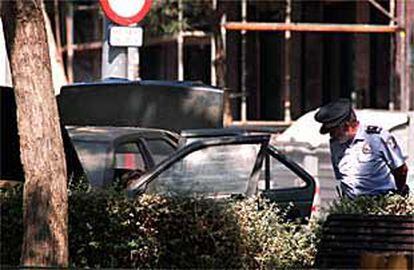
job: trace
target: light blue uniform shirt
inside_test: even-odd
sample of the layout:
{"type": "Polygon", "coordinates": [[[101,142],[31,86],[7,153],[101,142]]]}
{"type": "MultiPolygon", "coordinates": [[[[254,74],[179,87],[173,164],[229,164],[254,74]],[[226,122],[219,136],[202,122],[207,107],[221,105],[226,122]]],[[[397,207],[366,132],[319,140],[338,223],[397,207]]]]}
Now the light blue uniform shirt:
{"type": "Polygon", "coordinates": [[[366,126],[360,125],[354,139],[342,144],[335,140],[331,139],[330,143],[331,157],[336,178],[340,181],[342,193],[351,198],[362,195],[376,195],[385,193],[391,190],[396,190],[395,181],[391,171],[403,165],[404,159],[402,152],[394,137],[388,132],[378,127],[366,126]]]}

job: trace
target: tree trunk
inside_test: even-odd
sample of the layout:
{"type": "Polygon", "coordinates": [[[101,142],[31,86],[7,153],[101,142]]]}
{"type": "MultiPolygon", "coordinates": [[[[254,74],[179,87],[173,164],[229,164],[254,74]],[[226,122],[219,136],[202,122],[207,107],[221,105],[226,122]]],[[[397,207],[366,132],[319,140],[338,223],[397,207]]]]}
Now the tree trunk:
{"type": "Polygon", "coordinates": [[[226,67],[227,66],[226,59],[226,52],[224,36],[222,32],[221,24],[225,22],[224,8],[222,5],[218,5],[218,10],[215,11],[213,22],[211,25],[213,25],[213,32],[216,49],[215,61],[214,65],[216,66],[216,79],[218,87],[224,90],[224,95],[223,122],[224,126],[230,126],[233,120],[231,106],[230,91],[226,87],[226,78],[227,74],[226,67]]]}
{"type": "Polygon", "coordinates": [[[21,262],[22,266],[57,266],[64,267],[68,265],[67,208],[67,191],[66,168],[56,102],[53,89],[50,60],[44,18],[42,13],[43,5],[42,0],[19,0],[2,2],[1,10],[5,25],[6,43],[11,65],[12,77],[16,99],[18,128],[20,138],[21,158],[25,174],[24,197],[24,230],[21,262]]]}

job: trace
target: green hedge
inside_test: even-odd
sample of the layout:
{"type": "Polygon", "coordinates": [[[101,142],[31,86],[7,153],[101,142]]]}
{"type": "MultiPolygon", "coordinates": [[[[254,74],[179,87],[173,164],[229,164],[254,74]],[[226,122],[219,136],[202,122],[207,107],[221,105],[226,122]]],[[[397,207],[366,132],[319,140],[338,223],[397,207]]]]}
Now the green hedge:
{"type": "MultiPolygon", "coordinates": [[[[144,195],[134,200],[129,200],[120,192],[111,190],[70,191],[69,202],[69,225],[70,265],[74,267],[137,268],[292,268],[312,266],[315,251],[316,237],[311,227],[283,221],[284,215],[276,206],[257,198],[235,201],[217,201],[209,199],[164,198],[159,196],[144,195]]],[[[20,189],[1,193],[1,261],[1,265],[18,265],[19,261],[22,230],[21,215],[21,192],[20,189]]]]}
{"type": "Polygon", "coordinates": [[[20,185],[18,187],[4,191],[0,191],[0,206],[1,210],[0,223],[1,230],[0,231],[0,265],[18,265],[20,256],[22,242],[23,226],[22,220],[23,215],[22,202],[22,189],[20,185]]]}
{"type": "MultiPolygon", "coordinates": [[[[257,198],[220,202],[208,199],[165,198],[158,196],[143,195],[135,200],[129,200],[121,192],[113,190],[92,190],[84,189],[69,192],[69,225],[70,265],[74,267],[113,268],[307,268],[313,265],[320,236],[320,227],[322,220],[304,225],[285,221],[283,212],[274,205],[257,198]]],[[[1,212],[1,265],[18,265],[19,261],[22,232],[22,212],[21,187],[0,194],[1,212]]],[[[345,200],[332,206],[329,212],[334,213],[381,214],[414,214],[414,197],[406,199],[395,194],[372,198],[360,198],[354,201],[345,200]]]]}
{"type": "Polygon", "coordinates": [[[405,197],[398,195],[390,193],[390,194],[380,196],[364,197],[358,197],[353,200],[345,198],[340,201],[336,201],[328,208],[327,212],[331,214],[360,214],[362,215],[366,214],[377,215],[414,215],[414,197],[412,194],[408,197],[405,197]]]}

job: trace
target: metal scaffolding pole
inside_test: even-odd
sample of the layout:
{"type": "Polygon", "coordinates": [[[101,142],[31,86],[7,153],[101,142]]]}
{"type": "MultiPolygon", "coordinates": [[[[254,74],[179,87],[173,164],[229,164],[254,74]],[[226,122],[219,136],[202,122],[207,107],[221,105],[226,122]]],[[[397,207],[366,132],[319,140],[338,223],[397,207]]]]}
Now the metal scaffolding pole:
{"type": "Polygon", "coordinates": [[[390,12],[389,12],[379,4],[376,0],[366,0],[371,4],[391,20],[390,23],[391,24],[396,21],[395,14],[393,11],[393,6],[395,6],[394,0],[390,0],[390,12]]]}
{"type": "MultiPolygon", "coordinates": [[[[246,64],[246,30],[242,30],[241,33],[241,66],[242,64],[241,73],[241,122],[246,124],[247,120],[247,96],[246,81],[247,77],[246,64]]],[[[241,5],[241,11],[242,23],[245,23],[247,18],[247,0],[242,0],[241,5]]]]}
{"type": "MultiPolygon", "coordinates": [[[[400,35],[400,55],[399,53],[400,61],[400,82],[401,80],[400,87],[400,99],[401,105],[400,107],[401,111],[408,112],[410,99],[409,98],[409,90],[407,86],[407,49],[407,40],[406,31],[403,31],[399,33],[400,35]]],[[[401,5],[401,20],[400,24],[405,28],[406,24],[406,1],[402,1],[401,5]]]]}
{"type": "MultiPolygon", "coordinates": [[[[284,119],[287,123],[291,121],[291,106],[290,97],[291,77],[290,64],[291,56],[290,58],[291,46],[291,30],[285,31],[284,62],[284,115],[284,119]]],[[[291,0],[286,0],[286,10],[285,23],[290,25],[291,21],[291,0]]]]}
{"type": "Polygon", "coordinates": [[[66,44],[67,50],[67,71],[68,83],[74,83],[73,64],[74,51],[73,46],[73,3],[69,2],[66,6],[67,8],[67,12],[65,20],[66,22],[66,40],[67,46],[66,44]]]}
{"type": "Polygon", "coordinates": [[[224,25],[227,30],[244,31],[287,31],[312,32],[325,32],[358,33],[394,33],[403,30],[398,26],[383,25],[361,24],[329,24],[307,23],[272,23],[250,22],[229,22],[224,25]]]}
{"type": "Polygon", "coordinates": [[[183,52],[184,48],[183,25],[183,5],[182,0],[178,0],[178,12],[179,30],[177,38],[177,55],[178,75],[178,80],[183,82],[184,78],[184,67],[183,52]]]}
{"type": "Polygon", "coordinates": [[[389,11],[390,17],[390,25],[396,25],[395,12],[395,0],[390,0],[390,13],[389,11]]]}
{"type": "Polygon", "coordinates": [[[54,14],[55,28],[56,44],[59,52],[58,52],[61,57],[61,51],[62,45],[60,33],[60,21],[59,2],[58,0],[54,0],[54,14]]]}
{"type": "MultiPolygon", "coordinates": [[[[390,70],[390,83],[389,98],[389,102],[388,109],[392,111],[395,109],[395,94],[394,96],[396,84],[395,83],[395,66],[392,66],[390,70]]],[[[396,57],[396,52],[395,48],[396,40],[396,35],[391,35],[390,38],[390,63],[395,63],[396,57]]],[[[389,13],[392,18],[395,18],[395,0],[390,0],[390,11],[389,13]]],[[[391,19],[389,24],[390,26],[394,26],[396,25],[396,21],[391,19]]]]}
{"type": "MultiPolygon", "coordinates": [[[[216,67],[217,55],[216,49],[215,36],[213,35],[212,34],[210,38],[211,50],[211,54],[210,52],[211,58],[210,66],[211,74],[211,85],[216,86],[217,86],[217,77],[216,67]]],[[[212,0],[212,8],[215,12],[217,9],[217,0],[212,0]]]]}

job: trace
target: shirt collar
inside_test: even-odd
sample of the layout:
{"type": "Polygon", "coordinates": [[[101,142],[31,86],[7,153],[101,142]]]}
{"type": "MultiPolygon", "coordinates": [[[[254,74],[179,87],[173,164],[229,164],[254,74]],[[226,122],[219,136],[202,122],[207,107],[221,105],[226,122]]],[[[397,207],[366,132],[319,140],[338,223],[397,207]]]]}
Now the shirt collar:
{"type": "Polygon", "coordinates": [[[361,124],[359,124],[357,131],[353,139],[349,140],[346,142],[341,144],[338,140],[334,139],[330,139],[330,143],[332,144],[343,145],[349,145],[359,142],[357,141],[361,141],[365,140],[364,133],[365,127],[361,124]]]}
{"type": "Polygon", "coordinates": [[[359,124],[357,132],[352,141],[352,145],[353,144],[357,142],[365,139],[364,134],[365,127],[361,124],[359,124]]]}

